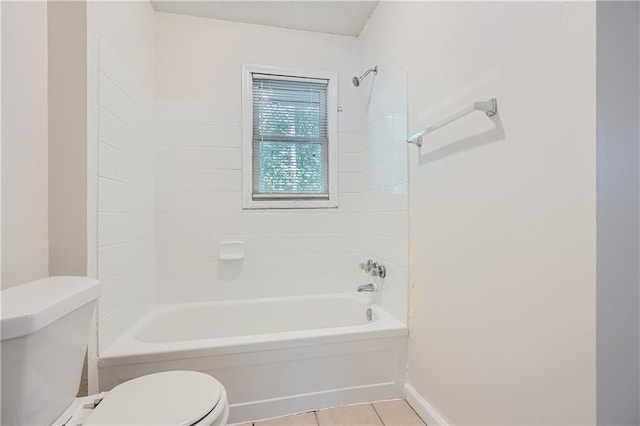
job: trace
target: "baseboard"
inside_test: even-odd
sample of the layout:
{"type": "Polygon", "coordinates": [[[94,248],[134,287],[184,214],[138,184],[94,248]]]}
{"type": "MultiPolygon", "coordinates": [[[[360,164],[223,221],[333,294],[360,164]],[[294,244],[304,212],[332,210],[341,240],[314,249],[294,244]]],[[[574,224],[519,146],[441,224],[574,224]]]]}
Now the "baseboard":
{"type": "Polygon", "coordinates": [[[448,426],[447,422],[441,414],[437,412],[437,410],[424,399],[411,384],[407,383],[405,385],[405,398],[408,403],[427,425],[432,426],[438,425],[443,426],[448,426]]]}

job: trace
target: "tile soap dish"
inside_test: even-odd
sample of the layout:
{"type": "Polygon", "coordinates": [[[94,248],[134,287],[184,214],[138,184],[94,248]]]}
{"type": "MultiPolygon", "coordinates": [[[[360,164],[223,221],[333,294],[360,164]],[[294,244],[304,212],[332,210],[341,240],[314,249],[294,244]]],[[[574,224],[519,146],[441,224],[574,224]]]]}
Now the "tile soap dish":
{"type": "Polygon", "coordinates": [[[224,260],[239,260],[244,258],[243,241],[220,241],[219,246],[219,259],[224,260]]]}

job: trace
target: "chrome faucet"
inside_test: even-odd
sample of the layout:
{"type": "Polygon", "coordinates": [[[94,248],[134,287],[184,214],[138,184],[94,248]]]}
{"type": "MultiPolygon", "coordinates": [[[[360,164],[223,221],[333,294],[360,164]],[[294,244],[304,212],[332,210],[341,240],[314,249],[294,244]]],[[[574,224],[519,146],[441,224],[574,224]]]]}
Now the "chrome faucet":
{"type": "Polygon", "coordinates": [[[378,289],[378,285],[375,283],[369,283],[367,284],[358,286],[357,291],[360,292],[376,292],[378,289]]]}

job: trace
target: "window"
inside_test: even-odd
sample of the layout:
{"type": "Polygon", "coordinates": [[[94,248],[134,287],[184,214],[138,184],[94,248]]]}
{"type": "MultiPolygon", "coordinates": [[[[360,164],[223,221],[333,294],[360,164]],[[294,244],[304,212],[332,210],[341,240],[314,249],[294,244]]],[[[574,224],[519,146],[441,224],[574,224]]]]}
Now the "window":
{"type": "Polygon", "coordinates": [[[302,71],[268,67],[244,66],[243,75],[243,185],[245,208],[317,208],[337,206],[337,146],[337,75],[332,72],[302,71]]]}

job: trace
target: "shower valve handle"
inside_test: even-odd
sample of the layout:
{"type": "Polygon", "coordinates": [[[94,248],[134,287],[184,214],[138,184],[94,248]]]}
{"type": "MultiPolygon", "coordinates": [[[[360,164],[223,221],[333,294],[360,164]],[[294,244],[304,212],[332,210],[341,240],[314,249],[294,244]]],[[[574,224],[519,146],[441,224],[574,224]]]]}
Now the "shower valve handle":
{"type": "Polygon", "coordinates": [[[379,275],[379,266],[377,262],[372,265],[371,275],[375,277],[379,275]]]}
{"type": "Polygon", "coordinates": [[[360,263],[359,265],[360,269],[371,276],[376,277],[385,278],[386,274],[386,269],[383,265],[373,261],[373,260],[369,259],[366,263],[360,263]]]}
{"type": "Polygon", "coordinates": [[[369,260],[365,263],[360,263],[360,269],[369,274],[370,273],[371,273],[374,263],[372,260],[369,260]]]}

